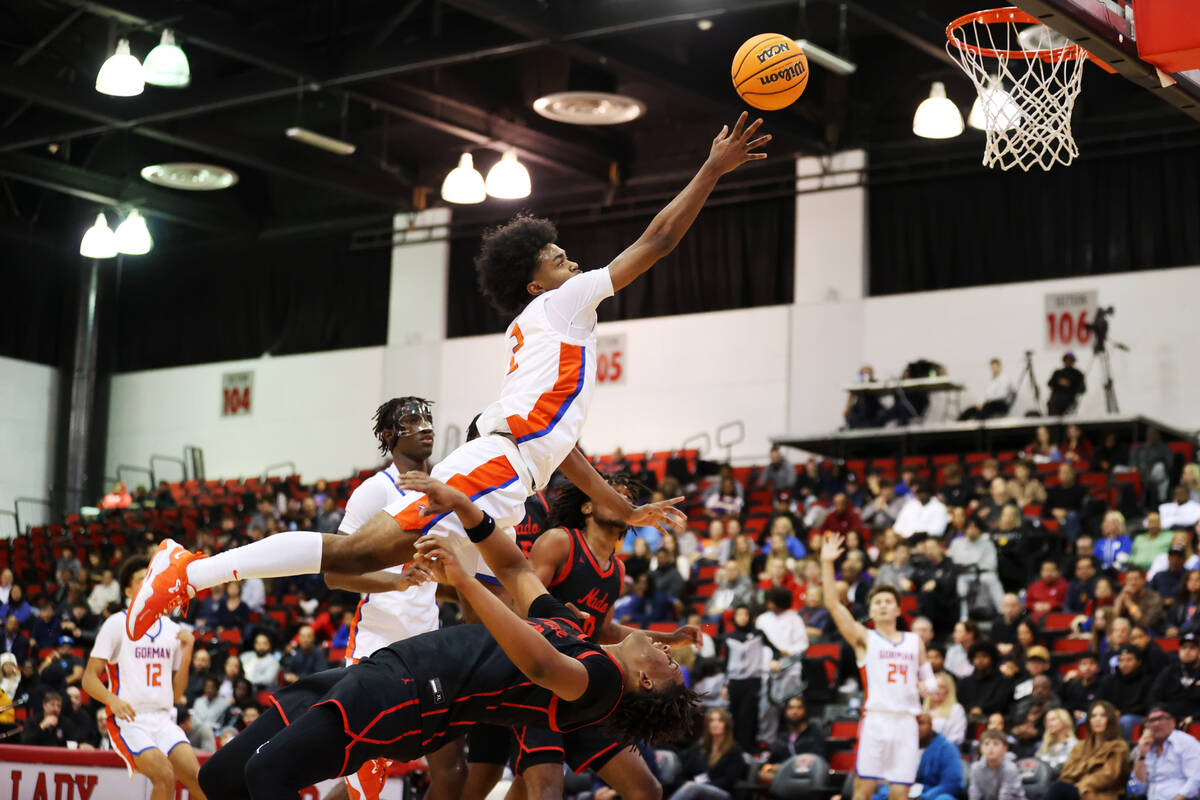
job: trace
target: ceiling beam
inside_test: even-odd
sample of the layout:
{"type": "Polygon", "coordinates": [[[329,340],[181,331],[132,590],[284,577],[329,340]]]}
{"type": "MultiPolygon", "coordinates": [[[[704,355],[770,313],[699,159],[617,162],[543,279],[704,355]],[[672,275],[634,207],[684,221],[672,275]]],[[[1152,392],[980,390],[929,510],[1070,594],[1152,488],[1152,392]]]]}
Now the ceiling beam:
{"type": "Polygon", "coordinates": [[[0,153],[0,176],[37,186],[105,206],[135,205],[143,214],[196,228],[229,232],[251,230],[245,210],[233,208],[224,200],[204,201],[182,196],[178,193],[158,188],[144,182],[125,181],[52,159],[18,153],[0,153]]]}

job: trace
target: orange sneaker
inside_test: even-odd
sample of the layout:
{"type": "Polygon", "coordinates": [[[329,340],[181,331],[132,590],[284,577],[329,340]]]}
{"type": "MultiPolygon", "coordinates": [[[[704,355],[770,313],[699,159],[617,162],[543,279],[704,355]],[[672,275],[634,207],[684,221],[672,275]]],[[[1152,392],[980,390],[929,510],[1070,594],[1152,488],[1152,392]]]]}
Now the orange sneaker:
{"type": "Polygon", "coordinates": [[[382,791],[387,781],[391,760],[384,758],[378,758],[365,762],[355,775],[348,775],[345,779],[350,800],[379,800],[382,791]]]}
{"type": "Polygon", "coordinates": [[[126,632],[131,641],[136,641],[146,634],[156,620],[180,606],[185,606],[195,594],[195,590],[187,580],[186,568],[191,561],[205,557],[203,553],[191,553],[172,539],[166,539],[160,544],[147,569],[142,583],[131,601],[126,620],[126,632]]]}

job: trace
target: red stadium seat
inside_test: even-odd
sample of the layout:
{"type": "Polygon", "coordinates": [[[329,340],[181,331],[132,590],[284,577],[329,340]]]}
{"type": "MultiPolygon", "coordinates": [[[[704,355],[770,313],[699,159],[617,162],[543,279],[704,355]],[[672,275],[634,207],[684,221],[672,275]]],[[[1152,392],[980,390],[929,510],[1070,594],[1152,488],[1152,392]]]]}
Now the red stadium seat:
{"type": "Polygon", "coordinates": [[[1077,615],[1072,613],[1063,613],[1058,612],[1048,614],[1045,619],[1044,630],[1049,632],[1064,631],[1069,631],[1071,623],[1077,615]]]}
{"type": "Polygon", "coordinates": [[[1059,654],[1072,654],[1085,652],[1091,648],[1091,641],[1087,639],[1061,638],[1054,642],[1053,648],[1053,652],[1059,654]]]}
{"type": "Polygon", "coordinates": [[[1154,640],[1165,652],[1177,652],[1180,645],[1180,640],[1177,638],[1158,638],[1154,640]]]}
{"type": "Polygon", "coordinates": [[[711,597],[715,592],[716,586],[715,582],[711,583],[705,583],[696,587],[695,594],[696,597],[707,598],[711,597]]]}
{"type": "Polygon", "coordinates": [[[859,721],[855,720],[839,720],[833,722],[830,733],[831,738],[857,739],[858,733],[859,721]]]}
{"type": "Polygon", "coordinates": [[[839,751],[831,754],[830,759],[830,769],[836,772],[852,772],[855,767],[856,753],[853,751],[839,751]]]}

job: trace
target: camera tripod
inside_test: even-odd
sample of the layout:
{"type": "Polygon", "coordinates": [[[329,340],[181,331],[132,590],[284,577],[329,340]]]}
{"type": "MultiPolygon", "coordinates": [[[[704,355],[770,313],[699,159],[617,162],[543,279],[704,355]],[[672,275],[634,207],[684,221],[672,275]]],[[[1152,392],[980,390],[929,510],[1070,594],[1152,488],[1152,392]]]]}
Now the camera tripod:
{"type": "Polygon", "coordinates": [[[1026,377],[1028,377],[1032,390],[1035,402],[1035,406],[1039,414],[1042,412],[1039,386],[1035,376],[1032,358],[1033,350],[1025,350],[1024,355],[1025,363],[1023,369],[1018,378],[1014,391],[1014,404],[1026,377]]]}
{"type": "MultiPolygon", "coordinates": [[[[1103,385],[1107,412],[1111,414],[1119,414],[1119,408],[1111,368],[1110,356],[1106,342],[1096,344],[1093,357],[1085,371],[1085,376],[1089,375],[1096,362],[1100,361],[1104,381],[1103,385]]],[[[1129,351],[1128,345],[1113,341],[1113,347],[1123,351],[1129,351]]]]}

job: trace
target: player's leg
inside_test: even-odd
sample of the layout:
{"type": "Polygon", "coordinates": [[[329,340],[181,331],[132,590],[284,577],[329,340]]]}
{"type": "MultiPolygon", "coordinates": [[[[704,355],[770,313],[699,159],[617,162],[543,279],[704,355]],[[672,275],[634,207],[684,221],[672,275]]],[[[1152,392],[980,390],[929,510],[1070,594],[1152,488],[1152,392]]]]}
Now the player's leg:
{"type": "Polygon", "coordinates": [[[542,763],[526,768],[520,776],[524,783],[524,800],[561,800],[564,792],[564,778],[562,762],[553,763],[542,763]]]}
{"type": "Polygon", "coordinates": [[[245,778],[245,767],[257,748],[286,727],[282,717],[276,707],[272,704],[253,723],[214,753],[199,770],[198,779],[204,794],[214,800],[252,800],[245,778]]]}
{"type": "Polygon", "coordinates": [[[624,800],[661,800],[663,792],[662,787],[649,768],[645,760],[637,750],[617,747],[615,753],[603,766],[595,767],[599,759],[593,760],[589,766],[595,769],[600,778],[624,800]]]}
{"type": "Polygon", "coordinates": [[[199,783],[198,775],[200,766],[194,750],[188,742],[182,742],[169,750],[167,757],[172,767],[175,779],[187,789],[190,797],[196,800],[206,800],[206,796],[199,783]]]}
{"type": "Polygon", "coordinates": [[[321,704],[310,709],[255,750],[245,766],[245,783],[253,800],[297,800],[301,790],[320,781],[340,776],[346,764],[346,749],[352,742],[345,732],[342,718],[337,709],[329,704],[321,704]]]}
{"type": "Polygon", "coordinates": [[[132,756],[135,770],[143,775],[150,781],[152,788],[150,800],[168,800],[174,796],[176,777],[171,763],[163,752],[154,746],[132,756]]]}
{"type": "Polygon", "coordinates": [[[877,780],[865,778],[855,775],[854,782],[853,800],[869,800],[874,794],[879,783],[877,780]]]}
{"type": "Polygon", "coordinates": [[[468,771],[462,794],[463,800],[483,800],[500,781],[504,773],[504,765],[479,762],[469,762],[468,771]]]}
{"type": "Polygon", "coordinates": [[[907,800],[909,794],[910,784],[894,783],[889,785],[888,800],[907,800]]]}
{"type": "Polygon", "coordinates": [[[431,783],[424,800],[461,800],[467,777],[467,767],[465,759],[465,748],[463,738],[458,738],[425,756],[429,766],[431,783]]]}
{"type": "Polygon", "coordinates": [[[503,776],[505,767],[511,759],[514,745],[512,730],[508,726],[486,725],[480,724],[471,727],[467,737],[467,746],[468,775],[462,794],[463,800],[484,800],[503,776]]]}

